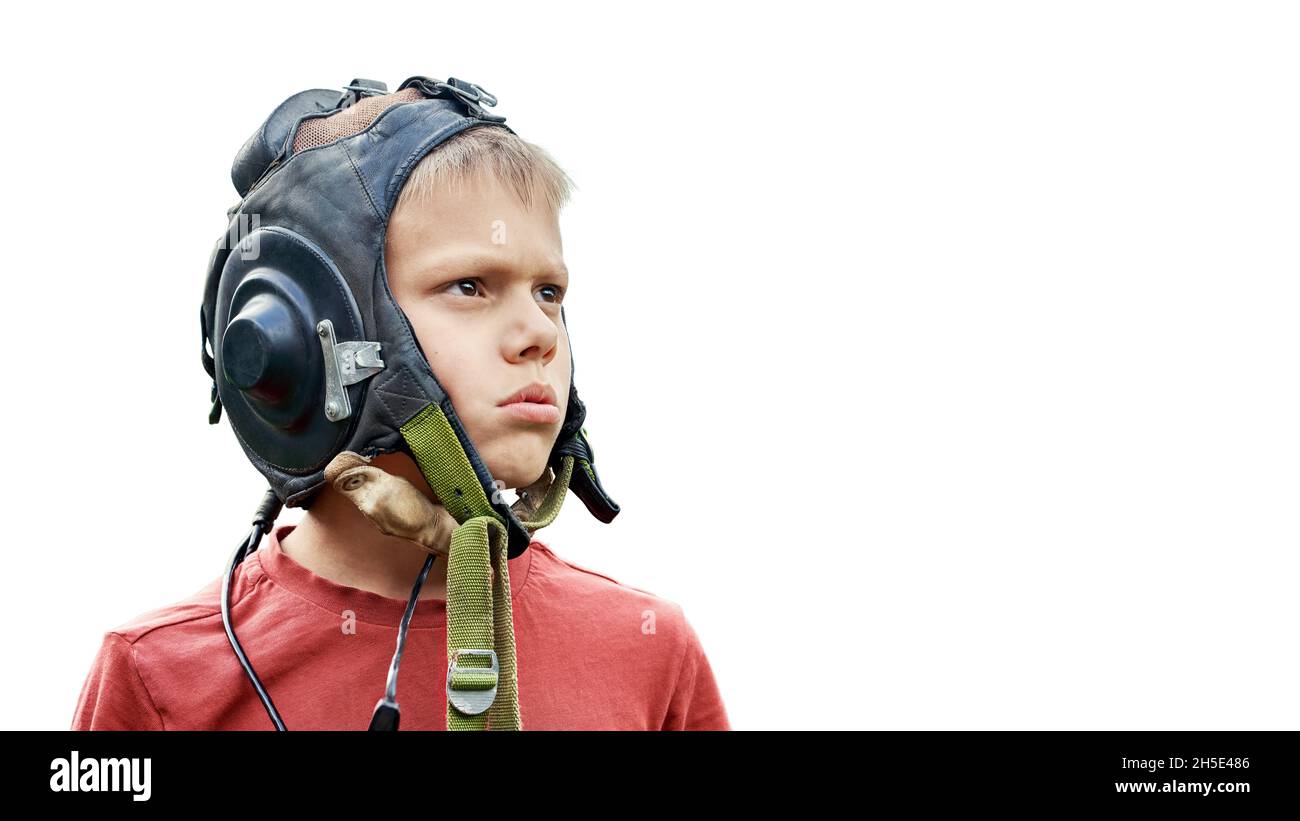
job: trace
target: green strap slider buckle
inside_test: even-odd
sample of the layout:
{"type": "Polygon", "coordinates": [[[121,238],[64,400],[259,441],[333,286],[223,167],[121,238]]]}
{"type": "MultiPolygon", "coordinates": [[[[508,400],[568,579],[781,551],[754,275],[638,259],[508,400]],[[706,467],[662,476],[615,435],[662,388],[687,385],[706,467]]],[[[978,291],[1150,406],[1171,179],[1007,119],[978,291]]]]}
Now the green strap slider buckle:
{"type": "Polygon", "coordinates": [[[483,713],[494,701],[497,690],[499,667],[498,657],[494,649],[462,648],[455,651],[448,664],[447,683],[446,688],[448,700],[462,713],[468,715],[477,715],[483,713]],[[486,656],[490,661],[490,667],[458,667],[459,658],[467,656],[486,656]]]}

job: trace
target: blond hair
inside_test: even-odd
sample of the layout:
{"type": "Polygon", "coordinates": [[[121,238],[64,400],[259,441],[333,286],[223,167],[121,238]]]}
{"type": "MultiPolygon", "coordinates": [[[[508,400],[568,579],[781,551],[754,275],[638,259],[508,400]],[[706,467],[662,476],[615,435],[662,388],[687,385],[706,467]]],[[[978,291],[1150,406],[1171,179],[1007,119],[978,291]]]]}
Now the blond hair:
{"type": "Polygon", "coordinates": [[[404,183],[394,207],[394,212],[409,202],[423,203],[446,193],[456,194],[462,184],[480,175],[486,174],[517,195],[526,208],[531,208],[534,202],[541,202],[557,216],[577,186],[545,150],[500,127],[490,126],[474,126],[457,134],[434,149],[417,164],[404,183]]]}

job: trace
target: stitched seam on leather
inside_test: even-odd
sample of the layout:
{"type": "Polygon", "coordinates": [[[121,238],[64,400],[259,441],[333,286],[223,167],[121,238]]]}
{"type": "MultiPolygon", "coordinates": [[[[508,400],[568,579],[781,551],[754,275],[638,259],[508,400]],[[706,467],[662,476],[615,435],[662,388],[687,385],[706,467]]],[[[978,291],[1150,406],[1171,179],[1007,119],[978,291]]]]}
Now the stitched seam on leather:
{"type": "MultiPolygon", "coordinates": [[[[392,419],[397,420],[402,419],[397,412],[384,398],[386,390],[377,390],[375,393],[380,402],[387,411],[392,419]]],[[[422,401],[413,397],[408,397],[401,394],[393,393],[389,395],[414,401],[418,404],[422,401]]],[[[398,424],[405,424],[405,419],[398,424]]]]}
{"type": "MultiPolygon", "coordinates": [[[[388,279],[384,254],[381,249],[377,263],[375,273],[377,279],[382,286],[382,293],[378,297],[387,300],[387,304],[398,316],[399,321],[395,323],[399,334],[413,349],[419,351],[419,345],[415,338],[408,318],[392,294],[388,279]]],[[[381,231],[386,234],[388,226],[388,217],[381,216],[381,231]]],[[[424,362],[431,374],[432,368],[424,357],[420,355],[419,359],[424,362]]]]}
{"type": "Polygon", "coordinates": [[[428,155],[451,136],[473,127],[483,125],[472,121],[467,124],[464,119],[458,117],[422,141],[414,152],[409,155],[396,170],[385,191],[385,209],[390,215],[402,188],[404,187],[414,166],[428,155]],[[454,130],[452,135],[447,134],[454,130]]]}
{"type": "Polygon", "coordinates": [[[373,212],[378,219],[382,222],[382,216],[377,207],[370,191],[356,164],[351,152],[348,148],[346,142],[340,142],[340,146],[348,160],[350,166],[360,185],[373,212]]]}

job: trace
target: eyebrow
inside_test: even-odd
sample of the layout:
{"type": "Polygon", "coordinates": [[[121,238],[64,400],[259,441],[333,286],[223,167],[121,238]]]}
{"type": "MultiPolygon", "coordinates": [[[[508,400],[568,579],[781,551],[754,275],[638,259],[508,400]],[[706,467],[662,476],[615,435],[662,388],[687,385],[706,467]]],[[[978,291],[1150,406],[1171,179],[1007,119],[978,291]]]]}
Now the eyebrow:
{"type": "MultiPolygon", "coordinates": [[[[426,271],[439,271],[444,273],[457,274],[491,271],[501,271],[510,267],[498,259],[487,255],[477,254],[456,256],[444,264],[432,263],[424,267],[426,271]]],[[[565,263],[561,262],[558,268],[549,268],[540,272],[538,276],[552,276],[558,278],[569,278],[569,272],[565,263]]]]}

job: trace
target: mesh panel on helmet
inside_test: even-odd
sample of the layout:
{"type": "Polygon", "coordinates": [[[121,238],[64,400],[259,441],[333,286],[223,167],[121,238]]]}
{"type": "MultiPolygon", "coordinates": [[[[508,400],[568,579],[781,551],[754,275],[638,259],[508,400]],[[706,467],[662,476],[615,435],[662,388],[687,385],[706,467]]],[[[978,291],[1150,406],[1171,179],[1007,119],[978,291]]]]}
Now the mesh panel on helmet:
{"type": "Polygon", "coordinates": [[[411,87],[394,93],[364,97],[346,109],[325,117],[313,117],[302,122],[294,138],[293,153],[327,144],[362,131],[374,122],[385,110],[394,105],[421,100],[423,96],[417,88],[411,87]]]}

